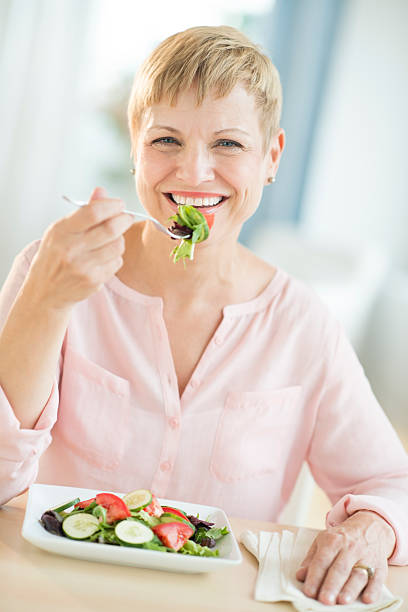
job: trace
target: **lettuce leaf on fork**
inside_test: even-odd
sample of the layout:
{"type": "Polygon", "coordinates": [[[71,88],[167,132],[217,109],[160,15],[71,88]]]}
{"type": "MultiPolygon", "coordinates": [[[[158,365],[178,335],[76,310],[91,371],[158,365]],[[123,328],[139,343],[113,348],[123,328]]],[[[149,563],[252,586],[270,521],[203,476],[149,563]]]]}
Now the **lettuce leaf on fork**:
{"type": "Polygon", "coordinates": [[[195,244],[203,241],[207,239],[209,235],[209,228],[206,220],[203,214],[191,205],[179,205],[177,214],[168,219],[175,222],[175,228],[180,229],[187,228],[192,235],[188,238],[183,238],[171,253],[174,263],[181,259],[185,262],[186,257],[193,261],[195,244]]]}

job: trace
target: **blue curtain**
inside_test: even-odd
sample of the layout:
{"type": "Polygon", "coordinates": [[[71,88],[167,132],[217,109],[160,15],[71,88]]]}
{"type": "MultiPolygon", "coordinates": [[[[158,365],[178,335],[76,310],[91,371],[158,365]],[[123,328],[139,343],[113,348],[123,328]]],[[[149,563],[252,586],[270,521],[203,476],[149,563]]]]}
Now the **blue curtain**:
{"type": "Polygon", "coordinates": [[[324,96],[327,77],[329,73],[332,55],[347,0],[276,0],[270,12],[265,16],[244,19],[243,28],[252,39],[258,41],[268,53],[280,73],[283,90],[283,109],[281,125],[285,130],[287,138],[286,147],[281,162],[276,183],[265,188],[262,202],[255,216],[246,223],[241,233],[240,241],[248,245],[257,228],[265,223],[282,222],[297,224],[301,216],[302,200],[316,125],[324,96]]]}

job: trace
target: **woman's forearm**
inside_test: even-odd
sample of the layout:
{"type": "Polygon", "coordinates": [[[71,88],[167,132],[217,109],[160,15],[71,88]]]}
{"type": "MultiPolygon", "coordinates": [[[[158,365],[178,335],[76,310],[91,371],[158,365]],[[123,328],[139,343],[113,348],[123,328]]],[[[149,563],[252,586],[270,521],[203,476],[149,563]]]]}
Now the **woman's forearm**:
{"type": "Polygon", "coordinates": [[[124,203],[117,199],[108,199],[103,189],[95,188],[88,205],[51,225],[45,232],[38,251],[31,264],[29,273],[10,311],[0,335],[0,384],[23,428],[33,428],[50,395],[62,344],[73,306],[99,290],[123,265],[122,255],[125,247],[124,234],[135,221],[131,214],[123,213],[124,203]]]}
{"type": "Polygon", "coordinates": [[[71,309],[55,309],[37,300],[34,289],[28,280],[21,289],[10,311],[4,326],[0,333],[0,383],[22,428],[33,428],[51,393],[61,348],[70,315],[71,309]]]}

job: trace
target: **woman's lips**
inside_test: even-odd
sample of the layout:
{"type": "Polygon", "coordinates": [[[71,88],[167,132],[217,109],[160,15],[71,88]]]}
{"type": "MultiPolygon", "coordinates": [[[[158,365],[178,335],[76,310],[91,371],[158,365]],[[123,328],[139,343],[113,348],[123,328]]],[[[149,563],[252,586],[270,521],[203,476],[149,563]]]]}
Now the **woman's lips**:
{"type": "Polygon", "coordinates": [[[204,214],[209,214],[213,213],[222,206],[229,196],[224,196],[221,194],[196,193],[186,192],[173,192],[169,193],[163,193],[170,205],[173,210],[178,211],[178,204],[171,198],[171,193],[182,196],[187,197],[202,198],[200,199],[211,197],[220,197],[224,198],[217,204],[208,206],[194,206],[198,210],[204,214]]]}
{"type": "Polygon", "coordinates": [[[224,197],[228,197],[221,193],[207,192],[197,192],[179,191],[174,191],[168,192],[174,195],[179,196],[195,198],[205,198],[224,197]]]}

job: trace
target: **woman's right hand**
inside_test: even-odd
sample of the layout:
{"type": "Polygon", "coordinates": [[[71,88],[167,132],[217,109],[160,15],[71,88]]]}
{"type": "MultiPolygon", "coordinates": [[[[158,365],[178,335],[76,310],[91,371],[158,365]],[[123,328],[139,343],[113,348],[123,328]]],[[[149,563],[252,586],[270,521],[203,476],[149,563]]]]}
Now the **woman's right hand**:
{"type": "Polygon", "coordinates": [[[85,299],[102,287],[123,265],[122,257],[125,247],[124,234],[134,222],[133,216],[122,212],[125,204],[119,199],[108,198],[104,189],[98,187],[93,191],[89,204],[54,223],[46,230],[37,253],[32,264],[27,282],[31,289],[30,296],[39,304],[57,309],[68,309],[77,302],[85,299]]]}

